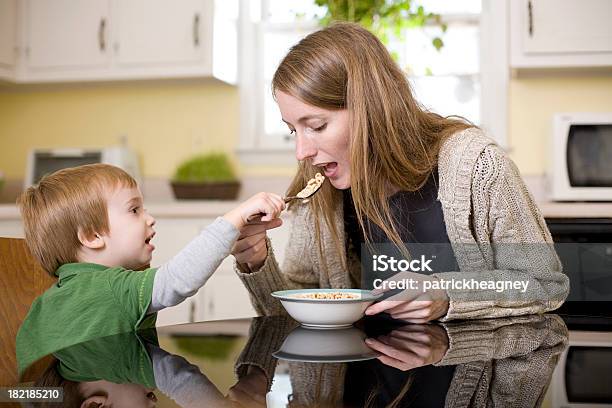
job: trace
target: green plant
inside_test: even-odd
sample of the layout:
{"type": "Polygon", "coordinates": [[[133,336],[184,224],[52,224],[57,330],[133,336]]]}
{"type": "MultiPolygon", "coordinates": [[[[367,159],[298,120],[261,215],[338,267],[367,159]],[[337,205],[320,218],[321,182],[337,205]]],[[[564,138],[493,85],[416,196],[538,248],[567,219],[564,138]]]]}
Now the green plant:
{"type": "MultiPolygon", "coordinates": [[[[392,35],[399,40],[403,39],[403,33],[405,29],[414,28],[423,28],[426,24],[440,27],[442,33],[446,32],[447,26],[442,21],[440,15],[426,12],[423,7],[419,5],[413,0],[314,0],[315,4],[326,10],[326,14],[318,21],[324,26],[328,25],[334,21],[346,21],[359,23],[377,36],[385,45],[389,45],[389,41],[392,35]]],[[[444,45],[441,36],[434,36],[431,44],[439,51],[444,45]]]]}
{"type": "Polygon", "coordinates": [[[227,155],[223,153],[210,153],[193,157],[179,165],[173,177],[173,181],[180,182],[219,182],[236,181],[236,176],[227,155]]]}

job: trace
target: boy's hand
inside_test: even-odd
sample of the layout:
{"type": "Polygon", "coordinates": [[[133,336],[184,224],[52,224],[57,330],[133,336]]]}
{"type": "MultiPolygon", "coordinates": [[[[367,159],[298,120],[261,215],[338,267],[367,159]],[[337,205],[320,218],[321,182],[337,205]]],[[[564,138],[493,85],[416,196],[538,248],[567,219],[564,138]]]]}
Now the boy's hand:
{"type": "Polygon", "coordinates": [[[262,192],[255,195],[240,205],[223,216],[228,221],[234,225],[237,229],[241,229],[249,222],[251,217],[262,215],[261,221],[265,222],[278,218],[283,209],[285,209],[285,204],[282,197],[273,193],[266,193],[262,192]]]}

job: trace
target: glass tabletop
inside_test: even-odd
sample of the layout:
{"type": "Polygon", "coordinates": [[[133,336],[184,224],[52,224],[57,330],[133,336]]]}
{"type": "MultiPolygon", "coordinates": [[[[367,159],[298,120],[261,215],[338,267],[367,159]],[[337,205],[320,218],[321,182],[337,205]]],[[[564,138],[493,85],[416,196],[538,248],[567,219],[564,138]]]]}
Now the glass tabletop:
{"type": "Polygon", "coordinates": [[[546,314],[507,318],[419,325],[403,323],[381,315],[363,319],[350,328],[330,330],[306,328],[285,316],[192,323],[102,337],[54,352],[51,362],[33,385],[63,387],[63,406],[86,406],[90,402],[116,407],[215,407],[219,406],[272,407],[340,406],[359,407],[515,406],[520,407],[543,406],[553,407],[584,403],[612,406],[612,393],[607,386],[607,371],[612,365],[612,319],[546,314]]]}

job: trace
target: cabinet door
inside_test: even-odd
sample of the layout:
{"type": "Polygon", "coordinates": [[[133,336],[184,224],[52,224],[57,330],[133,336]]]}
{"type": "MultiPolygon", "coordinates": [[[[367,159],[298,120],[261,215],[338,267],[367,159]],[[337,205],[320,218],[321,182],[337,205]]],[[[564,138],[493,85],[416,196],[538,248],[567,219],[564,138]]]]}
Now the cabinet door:
{"type": "Polygon", "coordinates": [[[21,220],[0,220],[0,237],[11,238],[24,238],[23,224],[21,220]]]}
{"type": "Polygon", "coordinates": [[[610,21],[612,14],[612,0],[585,0],[581,1],[569,0],[522,0],[524,21],[523,28],[523,48],[525,53],[530,54],[606,52],[612,51],[612,25],[610,21]]]}
{"type": "Polygon", "coordinates": [[[123,0],[113,3],[115,8],[117,41],[116,46],[117,62],[121,64],[147,65],[172,64],[198,61],[203,58],[209,43],[207,35],[210,14],[204,6],[212,0],[182,0],[178,2],[170,0],[123,0]]]}
{"type": "Polygon", "coordinates": [[[27,64],[29,68],[68,68],[103,67],[109,63],[109,0],[89,0],[85,1],[73,0],[28,0],[26,8],[27,64]]]}
{"type": "Polygon", "coordinates": [[[196,321],[231,319],[250,317],[256,316],[256,313],[250,302],[249,293],[232,269],[233,260],[227,259],[222,267],[214,273],[207,282],[203,289],[198,292],[197,299],[197,303],[196,321]]]}
{"type": "Polygon", "coordinates": [[[5,67],[10,68],[14,66],[15,62],[16,31],[17,13],[17,7],[16,0],[0,0],[0,67],[4,66],[5,67]]]}
{"type": "MultiPolygon", "coordinates": [[[[161,217],[157,218],[155,227],[156,235],[152,242],[156,246],[151,263],[152,266],[157,267],[169,260],[188,244],[197,234],[199,230],[198,221],[194,219],[168,218],[161,217]]],[[[193,321],[195,317],[196,306],[195,299],[197,295],[194,295],[183,302],[177,305],[163,309],[158,313],[157,326],[162,326],[186,323],[193,321]]]]}

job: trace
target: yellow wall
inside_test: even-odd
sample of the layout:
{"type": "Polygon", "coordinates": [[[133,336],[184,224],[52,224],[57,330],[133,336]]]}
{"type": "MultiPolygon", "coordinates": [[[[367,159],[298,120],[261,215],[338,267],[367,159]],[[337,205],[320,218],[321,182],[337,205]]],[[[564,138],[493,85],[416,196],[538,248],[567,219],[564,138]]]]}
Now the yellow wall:
{"type": "Polygon", "coordinates": [[[238,89],[212,80],[207,81],[151,82],[116,84],[58,85],[34,88],[14,87],[0,90],[0,168],[8,178],[17,179],[24,178],[27,152],[34,147],[44,148],[57,147],[96,147],[117,144],[120,135],[127,135],[129,144],[139,155],[144,177],[170,177],[178,163],[195,152],[210,149],[223,150],[231,153],[233,158],[238,138],[238,112],[239,106],[238,89]]]}
{"type": "MultiPolygon", "coordinates": [[[[178,163],[195,152],[211,149],[228,151],[234,158],[234,150],[238,140],[239,114],[238,88],[211,81],[181,81],[176,82],[149,82],[118,84],[58,85],[39,88],[12,87],[0,91],[0,168],[8,178],[19,179],[24,176],[27,152],[34,147],[95,147],[116,144],[120,135],[127,134],[129,145],[139,153],[144,177],[170,177],[178,163]]],[[[530,78],[512,78],[509,89],[509,144],[512,156],[524,175],[540,175],[545,170],[552,113],[566,111],[612,111],[612,76],[578,74],[573,76],[553,74],[530,78]]],[[[294,167],[254,166],[237,167],[242,175],[292,175],[294,167]]]]}
{"type": "Polygon", "coordinates": [[[585,73],[580,73],[571,76],[566,74],[552,74],[544,76],[540,73],[538,77],[524,78],[515,78],[510,81],[509,92],[509,146],[511,150],[511,155],[517,164],[523,175],[542,175],[546,169],[547,163],[549,138],[552,130],[552,115],[557,112],[612,112],[612,75],[592,75],[585,73]]]}

